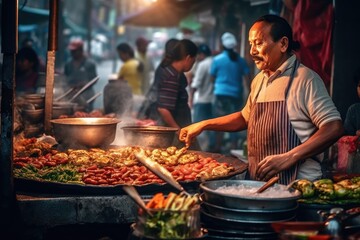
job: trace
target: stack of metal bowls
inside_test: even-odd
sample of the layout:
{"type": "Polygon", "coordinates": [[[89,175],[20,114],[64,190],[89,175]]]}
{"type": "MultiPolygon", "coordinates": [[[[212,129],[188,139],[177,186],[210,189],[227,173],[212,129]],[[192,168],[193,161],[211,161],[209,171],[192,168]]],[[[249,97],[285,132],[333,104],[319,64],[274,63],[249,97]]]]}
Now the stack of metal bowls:
{"type": "Polygon", "coordinates": [[[45,99],[44,95],[40,94],[28,94],[23,96],[22,110],[22,115],[24,122],[24,133],[25,137],[36,137],[40,136],[43,132],[44,112],[45,99]]]}
{"type": "Polygon", "coordinates": [[[235,191],[240,186],[251,190],[260,188],[265,182],[258,181],[238,180],[219,180],[215,181],[211,181],[200,184],[201,196],[201,219],[204,227],[208,229],[208,235],[209,239],[232,239],[236,240],[243,239],[278,239],[277,235],[271,227],[271,223],[277,222],[290,221],[295,219],[298,205],[297,201],[301,195],[300,191],[290,190],[286,190],[286,185],[277,184],[265,191],[287,191],[286,197],[279,197],[283,195],[281,194],[274,196],[263,195],[254,193],[245,194],[233,192],[231,194],[222,192],[219,188],[226,187],[234,187],[235,191]]]}

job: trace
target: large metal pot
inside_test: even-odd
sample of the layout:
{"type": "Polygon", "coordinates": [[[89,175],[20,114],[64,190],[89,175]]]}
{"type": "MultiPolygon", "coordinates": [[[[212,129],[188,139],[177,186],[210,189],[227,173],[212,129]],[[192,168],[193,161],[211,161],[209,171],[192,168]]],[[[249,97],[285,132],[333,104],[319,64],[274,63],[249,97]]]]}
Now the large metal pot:
{"type": "Polygon", "coordinates": [[[66,148],[78,148],[107,147],[114,141],[115,137],[117,124],[121,120],[114,118],[65,118],[63,119],[54,119],[49,121],[52,123],[53,128],[54,136],[57,142],[66,148]]]}
{"type": "Polygon", "coordinates": [[[168,147],[172,145],[174,140],[175,134],[178,129],[169,127],[157,126],[127,126],[122,128],[124,133],[124,137],[127,145],[133,145],[146,147],[159,148],[164,148],[168,147]]]}
{"type": "MultiPolygon", "coordinates": [[[[297,206],[297,200],[300,198],[301,194],[298,190],[289,190],[293,193],[291,197],[262,197],[255,195],[250,194],[245,196],[229,194],[220,193],[217,189],[223,186],[237,186],[242,185],[247,187],[259,188],[266,183],[260,181],[242,180],[218,180],[216,181],[211,181],[200,184],[200,188],[203,192],[203,197],[204,201],[221,206],[228,208],[241,209],[265,209],[272,210],[291,209],[297,206]]],[[[285,189],[286,185],[276,184],[270,188],[278,188],[285,189]]]]}

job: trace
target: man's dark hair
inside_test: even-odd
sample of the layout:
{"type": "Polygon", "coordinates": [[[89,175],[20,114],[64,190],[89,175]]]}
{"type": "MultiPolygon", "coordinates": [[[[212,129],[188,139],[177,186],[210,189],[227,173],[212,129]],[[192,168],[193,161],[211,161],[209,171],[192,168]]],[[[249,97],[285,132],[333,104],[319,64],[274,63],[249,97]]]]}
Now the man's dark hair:
{"type": "Polygon", "coordinates": [[[135,54],[134,56],[134,51],[132,47],[129,44],[125,43],[120,43],[117,47],[117,51],[123,52],[128,54],[131,58],[134,58],[135,54]]]}
{"type": "Polygon", "coordinates": [[[210,49],[208,45],[204,44],[200,44],[198,47],[198,53],[202,53],[206,56],[211,56],[211,54],[212,54],[210,49]]]}
{"type": "Polygon", "coordinates": [[[263,22],[267,23],[271,25],[270,34],[274,42],[278,41],[279,40],[284,36],[288,38],[289,44],[287,51],[289,53],[290,53],[299,49],[300,47],[299,43],[298,42],[293,40],[293,34],[292,29],[288,22],[283,18],[279,16],[275,15],[268,14],[260,17],[254,22],[263,22]]]}

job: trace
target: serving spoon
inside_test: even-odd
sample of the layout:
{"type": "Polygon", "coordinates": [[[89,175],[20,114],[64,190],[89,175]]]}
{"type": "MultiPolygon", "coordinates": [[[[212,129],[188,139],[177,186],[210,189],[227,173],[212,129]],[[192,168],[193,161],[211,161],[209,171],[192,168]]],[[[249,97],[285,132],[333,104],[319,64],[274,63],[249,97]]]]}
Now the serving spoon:
{"type": "Polygon", "coordinates": [[[270,187],[276,183],[279,179],[279,177],[277,176],[275,176],[273,177],[266,182],[263,186],[258,189],[255,193],[261,193],[263,192],[270,187]]]}

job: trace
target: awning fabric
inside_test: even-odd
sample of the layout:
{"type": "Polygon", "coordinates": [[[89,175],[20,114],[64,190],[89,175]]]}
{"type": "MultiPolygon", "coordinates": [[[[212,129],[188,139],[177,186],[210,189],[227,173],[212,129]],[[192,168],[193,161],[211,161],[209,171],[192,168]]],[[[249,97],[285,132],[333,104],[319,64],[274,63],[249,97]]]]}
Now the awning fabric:
{"type": "Polygon", "coordinates": [[[169,0],[159,0],[155,2],[150,6],[144,9],[134,13],[126,16],[120,19],[120,24],[139,26],[148,27],[178,27],[181,20],[198,10],[208,5],[206,0],[185,0],[181,1],[169,0]]]}
{"type": "Polygon", "coordinates": [[[19,8],[19,14],[18,18],[19,24],[24,25],[30,25],[42,23],[49,21],[49,11],[47,10],[35,8],[25,6],[21,8],[19,8]]]}

